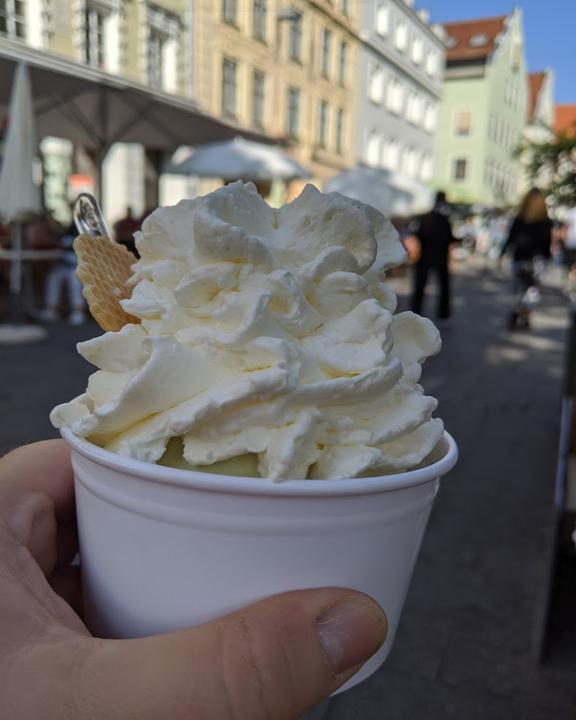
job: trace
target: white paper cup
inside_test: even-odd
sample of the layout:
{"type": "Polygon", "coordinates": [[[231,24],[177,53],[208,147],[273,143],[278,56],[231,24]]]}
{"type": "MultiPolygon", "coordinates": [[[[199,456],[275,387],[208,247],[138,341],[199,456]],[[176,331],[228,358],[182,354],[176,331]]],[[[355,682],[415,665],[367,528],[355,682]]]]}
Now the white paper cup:
{"type": "Polygon", "coordinates": [[[385,644],[340,690],[349,688],[375,672],[390,651],[440,477],[453,467],[457,459],[457,447],[450,435],[445,434],[436,451],[437,460],[428,466],[401,474],[344,480],[290,481],[275,483],[263,479],[226,476],[177,469],[134,461],[108,452],[63,430],[62,435],[72,450],[84,591],[88,627],[99,637],[126,638],[145,636],[199,624],[271,595],[292,590],[333,586],[352,588],[372,596],[386,612],[389,628],[385,644]]]}

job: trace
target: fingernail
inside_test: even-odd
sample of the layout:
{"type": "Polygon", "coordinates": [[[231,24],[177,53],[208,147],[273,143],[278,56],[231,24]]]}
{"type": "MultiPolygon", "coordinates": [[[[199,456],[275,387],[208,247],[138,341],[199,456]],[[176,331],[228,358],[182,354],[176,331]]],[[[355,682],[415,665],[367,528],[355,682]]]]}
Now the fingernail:
{"type": "Polygon", "coordinates": [[[387,622],[383,611],[374,601],[367,597],[359,595],[345,598],[342,602],[324,611],[316,620],[316,625],[320,641],[337,674],[344,672],[368,660],[384,642],[387,630],[387,622]]]}

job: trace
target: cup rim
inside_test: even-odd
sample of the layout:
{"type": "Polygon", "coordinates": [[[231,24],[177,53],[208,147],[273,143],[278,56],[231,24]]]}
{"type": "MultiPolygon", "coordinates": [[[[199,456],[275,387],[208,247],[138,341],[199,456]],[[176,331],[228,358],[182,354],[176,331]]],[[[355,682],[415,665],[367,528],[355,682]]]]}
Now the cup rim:
{"type": "Polygon", "coordinates": [[[324,497],[328,496],[372,494],[420,485],[440,478],[453,468],[458,458],[458,447],[453,437],[445,431],[440,442],[444,444],[445,452],[439,460],[427,466],[404,472],[379,476],[326,480],[288,480],[277,482],[261,478],[223,475],[168,467],[136,460],[115,454],[73,434],[67,427],[60,430],[63,438],[73,451],[101,466],[148,481],[222,493],[257,495],[306,496],[324,497]]]}

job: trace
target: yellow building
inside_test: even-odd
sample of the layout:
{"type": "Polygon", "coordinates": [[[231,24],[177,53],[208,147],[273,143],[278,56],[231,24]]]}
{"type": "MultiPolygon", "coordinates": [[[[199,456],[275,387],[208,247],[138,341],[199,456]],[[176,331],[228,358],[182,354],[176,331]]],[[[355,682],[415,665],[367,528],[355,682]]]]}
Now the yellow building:
{"type": "Polygon", "coordinates": [[[27,16],[28,29],[24,38],[29,44],[64,56],[70,59],[149,86],[154,89],[189,97],[193,96],[191,60],[189,49],[193,43],[191,17],[192,4],[187,0],[134,0],[130,2],[123,0],[2,0],[7,3],[13,2],[17,5],[37,6],[40,11],[35,18],[27,16]]]}
{"type": "Polygon", "coordinates": [[[315,180],[321,182],[355,162],[352,127],[358,45],[358,2],[354,0],[295,0],[289,3],[278,0],[200,0],[196,6],[195,61],[194,87],[196,99],[202,109],[225,119],[235,120],[245,127],[262,131],[274,138],[287,140],[293,156],[312,171],[315,180]]]}

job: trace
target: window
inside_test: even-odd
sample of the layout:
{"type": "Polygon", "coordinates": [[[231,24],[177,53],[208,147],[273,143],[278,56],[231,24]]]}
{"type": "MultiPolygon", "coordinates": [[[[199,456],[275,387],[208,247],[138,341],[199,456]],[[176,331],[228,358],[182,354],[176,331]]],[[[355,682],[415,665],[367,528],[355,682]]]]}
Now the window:
{"type": "MultiPolygon", "coordinates": [[[[148,83],[152,88],[171,93],[177,93],[180,89],[180,73],[179,62],[180,38],[182,27],[180,16],[173,12],[152,4],[145,4],[146,22],[147,26],[144,46],[145,52],[143,59],[148,83]]],[[[104,25],[105,51],[106,56],[105,60],[106,68],[109,72],[118,73],[120,68],[122,49],[122,43],[120,35],[120,12],[112,11],[105,16],[104,25]]]]}
{"type": "Polygon", "coordinates": [[[453,162],[453,179],[456,181],[462,181],[466,180],[468,173],[468,160],[464,158],[456,158],[453,162]]]}
{"type": "Polygon", "coordinates": [[[299,132],[300,106],[300,92],[297,88],[289,87],[287,95],[287,120],[286,124],[287,134],[292,137],[298,137],[299,132]]]}
{"type": "Polygon", "coordinates": [[[433,175],[433,159],[431,155],[426,155],[422,160],[420,171],[421,180],[426,182],[431,180],[433,175]]]}
{"type": "Polygon", "coordinates": [[[290,58],[298,62],[301,60],[302,44],[302,14],[295,11],[293,13],[293,18],[289,24],[289,54],[290,58]]]}
{"type": "Polygon", "coordinates": [[[489,115],[488,126],[488,135],[489,139],[494,140],[495,138],[495,129],[496,119],[494,113],[491,112],[489,115]]]}
{"type": "Polygon", "coordinates": [[[415,124],[419,125],[422,123],[424,111],[424,101],[422,97],[416,94],[414,101],[413,110],[413,120],[415,124]]]}
{"type": "Polygon", "coordinates": [[[416,178],[418,174],[420,155],[417,150],[410,148],[404,151],[402,157],[402,170],[405,175],[412,178],[416,178]]]}
{"type": "Polygon", "coordinates": [[[379,133],[374,130],[369,133],[367,139],[366,146],[365,159],[367,163],[372,166],[377,166],[379,163],[381,139],[379,133]]]}
{"type": "Polygon", "coordinates": [[[422,119],[423,109],[423,99],[416,93],[411,93],[409,96],[407,101],[406,116],[409,121],[415,125],[419,125],[422,119]]]}
{"type": "Polygon", "coordinates": [[[264,128],[264,114],[265,92],[265,74],[262,72],[254,70],[252,78],[252,121],[255,126],[259,128],[264,128]]]}
{"type": "Polygon", "coordinates": [[[470,38],[468,44],[470,48],[480,48],[484,47],[488,44],[489,40],[487,33],[477,33],[470,38]]]}
{"type": "Polygon", "coordinates": [[[262,41],[266,40],[267,3],[267,0],[253,0],[252,29],[252,34],[255,39],[262,41]]]}
{"type": "Polygon", "coordinates": [[[408,91],[406,99],[406,118],[412,122],[413,116],[413,107],[414,93],[408,91]]]}
{"type": "Polygon", "coordinates": [[[343,14],[347,16],[349,15],[349,0],[340,0],[340,9],[343,14]]]}
{"type": "Polygon", "coordinates": [[[397,114],[402,112],[404,104],[404,87],[400,81],[394,79],[388,84],[387,101],[387,106],[389,110],[397,114]]]}
{"type": "Polygon", "coordinates": [[[490,187],[492,179],[492,158],[486,158],[484,168],[484,184],[490,187]]]}
{"type": "Polygon", "coordinates": [[[518,148],[518,144],[519,146],[520,139],[516,133],[515,134],[514,128],[510,125],[509,132],[509,137],[510,149],[515,152],[518,148]]]}
{"type": "Polygon", "coordinates": [[[12,38],[24,38],[25,34],[24,13],[24,4],[23,0],[0,0],[0,35],[6,36],[12,38]]]}
{"type": "Polygon", "coordinates": [[[376,31],[380,36],[384,37],[388,35],[390,30],[390,8],[387,2],[380,2],[376,11],[376,31]]]}
{"type": "Polygon", "coordinates": [[[327,78],[329,77],[330,63],[330,59],[331,43],[332,35],[331,31],[327,29],[323,29],[322,35],[321,58],[321,73],[323,77],[327,78]]]}
{"type": "Polygon", "coordinates": [[[237,0],[222,0],[222,21],[232,24],[237,24],[237,0]]]}
{"type": "Polygon", "coordinates": [[[345,41],[341,41],[340,46],[339,52],[338,69],[338,83],[343,86],[346,84],[347,68],[348,49],[348,45],[345,41]]]}
{"type": "Polygon", "coordinates": [[[344,110],[340,108],[336,110],[335,127],[335,147],[336,153],[341,154],[343,153],[344,146],[343,142],[344,140],[343,136],[344,132],[344,110]]]}
{"type": "Polygon", "coordinates": [[[412,46],[412,52],[411,54],[413,62],[418,65],[422,63],[424,56],[424,46],[423,42],[421,38],[416,37],[413,41],[412,46]]]}
{"type": "Polygon", "coordinates": [[[317,134],[317,143],[319,147],[324,148],[326,147],[328,116],[328,103],[325,101],[321,101],[319,105],[317,134]]]}
{"type": "Polygon", "coordinates": [[[237,62],[228,58],[224,58],[222,65],[222,115],[234,118],[236,114],[237,88],[237,62]]]}
{"type": "Polygon", "coordinates": [[[467,136],[471,135],[472,123],[472,113],[469,111],[461,111],[455,113],[454,118],[454,134],[461,137],[467,136]]]}
{"type": "Polygon", "coordinates": [[[435,131],[437,123],[437,108],[432,104],[428,102],[425,112],[424,125],[426,132],[432,133],[435,131]]]}
{"type": "Polygon", "coordinates": [[[382,154],[382,163],[384,167],[390,170],[397,170],[398,168],[400,156],[400,147],[398,141],[392,138],[385,143],[382,154]]]}
{"type": "Polygon", "coordinates": [[[405,21],[399,21],[396,26],[395,35],[395,44],[397,49],[401,51],[405,51],[408,45],[408,27],[405,21]]]}
{"type": "Polygon", "coordinates": [[[164,36],[152,28],[149,33],[148,46],[148,77],[149,85],[155,89],[162,89],[163,85],[164,71],[164,65],[163,61],[164,51],[164,36]]]}
{"type": "Polygon", "coordinates": [[[438,57],[437,52],[431,51],[427,53],[426,62],[426,71],[429,76],[432,77],[436,75],[438,71],[438,57]]]}
{"type": "Polygon", "coordinates": [[[375,64],[371,66],[369,73],[368,90],[368,96],[371,101],[377,104],[382,102],[384,95],[384,69],[379,65],[375,64]]]}
{"type": "Polygon", "coordinates": [[[500,145],[504,145],[505,139],[506,128],[505,121],[501,120],[500,120],[498,124],[498,135],[497,140],[500,145]]]}
{"type": "Polygon", "coordinates": [[[87,4],[84,15],[84,59],[87,64],[93,67],[103,68],[104,64],[104,31],[105,15],[103,11],[87,4]]]}

